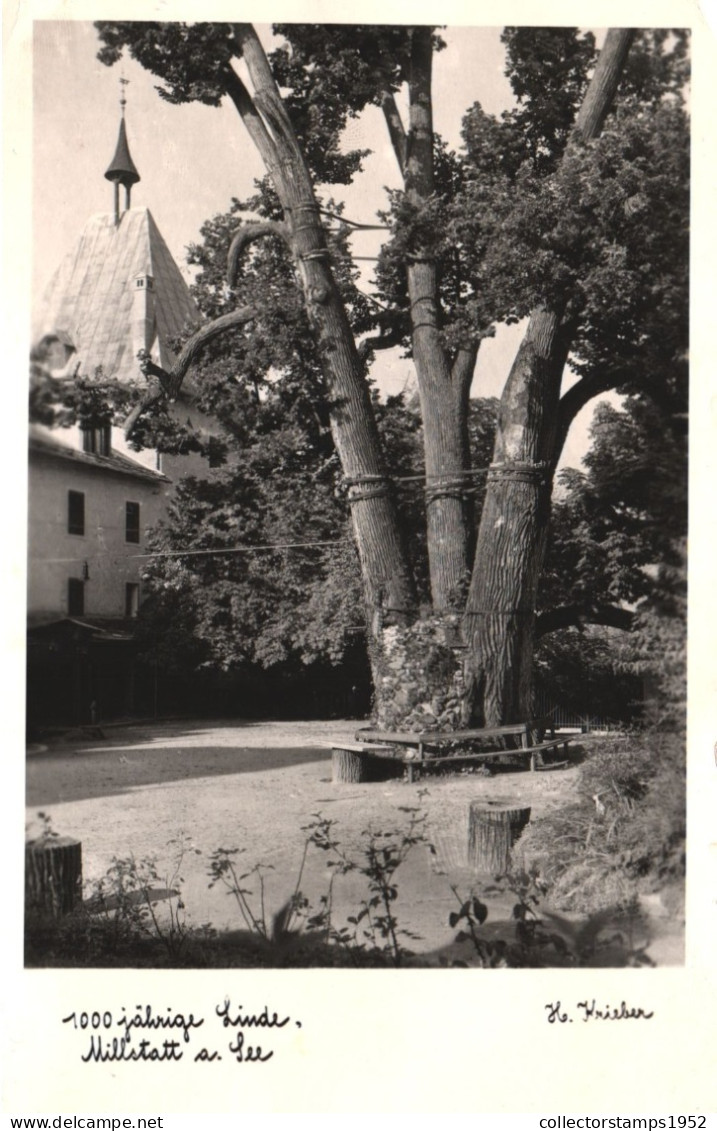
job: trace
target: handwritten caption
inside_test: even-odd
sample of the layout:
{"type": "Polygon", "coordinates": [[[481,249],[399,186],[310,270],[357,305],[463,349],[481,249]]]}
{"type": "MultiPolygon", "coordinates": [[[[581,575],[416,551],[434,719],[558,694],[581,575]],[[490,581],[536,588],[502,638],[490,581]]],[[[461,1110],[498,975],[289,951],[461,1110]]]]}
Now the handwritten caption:
{"type": "Polygon", "coordinates": [[[178,1062],[186,1058],[197,1063],[215,1063],[226,1059],[241,1064],[262,1064],[273,1058],[278,1034],[302,1028],[302,1021],[270,1011],[267,1005],[258,1013],[249,1012],[240,1004],[234,1007],[228,997],[207,1018],[189,1012],[174,1011],[171,1006],[161,1011],[150,1005],[135,1005],[133,1010],[122,1009],[116,1014],[108,1010],[73,1012],[61,1019],[63,1024],[85,1035],[80,1058],[85,1063],[124,1062],[178,1062]]]}
{"type": "Polygon", "coordinates": [[[576,1019],[584,1022],[603,1021],[650,1020],[654,1015],[654,1011],[648,1011],[641,1007],[628,1006],[623,1000],[618,1007],[610,1004],[598,1005],[596,999],[586,999],[579,1002],[569,1011],[567,1007],[563,1008],[561,1001],[546,1003],[544,1007],[547,1012],[547,1021],[552,1024],[559,1023],[571,1023],[576,1019]]]}

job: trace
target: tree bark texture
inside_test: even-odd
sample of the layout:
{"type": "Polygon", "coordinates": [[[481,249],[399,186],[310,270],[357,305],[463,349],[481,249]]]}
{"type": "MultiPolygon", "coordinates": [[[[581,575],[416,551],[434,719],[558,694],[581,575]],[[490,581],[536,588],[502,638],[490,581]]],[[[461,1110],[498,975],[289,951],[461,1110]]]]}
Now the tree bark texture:
{"type": "Polygon", "coordinates": [[[255,93],[251,99],[237,77],[229,91],[264,159],[285,213],[288,235],[309,318],[316,339],[328,390],[332,434],[347,484],[355,538],[362,569],[370,635],[376,641],[386,616],[402,621],[416,606],[412,578],[402,543],[395,505],[383,464],[379,438],[363,367],[329,261],[329,249],[309,173],[263,49],[251,25],[234,25],[255,93]]]}
{"type": "Polygon", "coordinates": [[[561,378],[567,352],[556,313],[539,310],[533,314],[509,376],[501,403],[493,463],[490,469],[476,547],[476,558],[464,618],[464,635],[470,649],[470,668],[475,714],[485,726],[524,720],[531,715],[532,663],[536,595],[544,554],[552,486],[555,430],[561,378]]]}
{"type": "Polygon", "coordinates": [[[589,140],[597,136],[601,130],[615,95],[634,35],[634,30],[625,28],[612,28],[608,31],[591,80],[577,116],[575,126],[585,140],[589,140]]]}
{"type": "Polygon", "coordinates": [[[25,847],[25,895],[26,909],[40,911],[57,918],[70,912],[82,902],[82,857],[81,842],[70,837],[49,837],[28,842],[25,847]]]}
{"type": "Polygon", "coordinates": [[[468,860],[478,873],[487,873],[496,876],[504,874],[510,866],[512,849],[530,819],[531,811],[530,807],[502,807],[475,801],[470,803],[469,816],[468,860]]]}
{"type": "Polygon", "coordinates": [[[335,747],[332,751],[332,782],[337,783],[357,783],[369,780],[367,769],[367,756],[359,752],[335,747]]]}
{"type": "Polygon", "coordinates": [[[394,501],[389,482],[385,475],[378,436],[368,390],[343,305],[329,265],[325,238],[316,204],[300,198],[286,201],[294,252],[305,296],[308,315],[318,344],[330,398],[332,434],[347,485],[355,538],[362,569],[371,636],[376,640],[385,619],[402,621],[412,614],[415,603],[410,572],[404,553],[394,501]]]}
{"type": "MultiPolygon", "coordinates": [[[[466,484],[464,473],[468,466],[464,439],[467,429],[467,400],[463,395],[465,379],[462,373],[456,375],[458,388],[454,387],[452,368],[441,337],[441,315],[437,266],[428,254],[423,258],[420,251],[406,264],[412,333],[412,350],[416,371],[423,422],[426,481],[425,499],[429,568],[433,606],[440,611],[459,607],[463,603],[469,574],[468,529],[464,491],[466,484]]],[[[405,187],[408,200],[419,208],[429,200],[434,189],[432,99],[431,83],[433,46],[431,28],[415,26],[411,33],[411,53],[408,85],[409,123],[405,152],[405,187]]]]}
{"type": "MultiPolygon", "coordinates": [[[[464,618],[464,635],[469,647],[469,704],[474,718],[487,726],[527,719],[532,712],[532,671],[537,587],[545,556],[553,475],[564,433],[559,428],[561,379],[571,343],[558,310],[534,309],[501,398],[493,461],[487,479],[486,496],[477,539],[475,560],[464,618]]],[[[612,104],[633,34],[630,30],[610,29],[577,117],[571,146],[596,137],[612,104]]]]}

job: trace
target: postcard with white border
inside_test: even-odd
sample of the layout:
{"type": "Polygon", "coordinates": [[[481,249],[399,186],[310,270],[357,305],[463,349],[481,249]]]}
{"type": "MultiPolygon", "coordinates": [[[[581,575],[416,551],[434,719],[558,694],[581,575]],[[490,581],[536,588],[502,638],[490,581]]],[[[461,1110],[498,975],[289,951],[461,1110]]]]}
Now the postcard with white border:
{"type": "Polygon", "coordinates": [[[714,565],[717,401],[713,392],[717,13],[693,2],[508,3],[499,14],[486,4],[256,5],[210,5],[32,1],[4,5],[6,441],[2,455],[11,513],[5,558],[6,892],[3,1112],[10,1127],[174,1127],[244,1115],[469,1115],[540,1127],[708,1128],[714,1115],[717,751],[714,565]]]}

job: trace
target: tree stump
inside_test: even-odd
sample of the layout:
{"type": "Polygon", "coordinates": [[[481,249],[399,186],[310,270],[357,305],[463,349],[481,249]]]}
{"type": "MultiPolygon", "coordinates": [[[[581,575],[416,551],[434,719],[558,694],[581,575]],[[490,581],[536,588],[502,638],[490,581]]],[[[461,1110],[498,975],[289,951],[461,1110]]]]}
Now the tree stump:
{"type": "Polygon", "coordinates": [[[332,751],[332,781],[354,783],[368,781],[367,773],[367,754],[345,748],[335,747],[332,751]]]}
{"type": "Polygon", "coordinates": [[[73,838],[57,836],[40,838],[26,843],[25,852],[25,894],[26,908],[44,912],[56,918],[69,913],[82,902],[82,861],[81,842],[73,838]]]}
{"type": "Polygon", "coordinates": [[[509,866],[512,848],[530,819],[531,807],[513,807],[494,802],[472,801],[469,810],[469,834],[468,855],[469,863],[479,872],[497,875],[505,873],[509,866]]]}
{"type": "Polygon", "coordinates": [[[396,775],[397,770],[396,760],[387,755],[387,746],[372,746],[365,744],[345,744],[332,747],[332,779],[334,783],[377,782],[396,775]],[[384,757],[372,754],[372,750],[380,750],[384,757]]]}

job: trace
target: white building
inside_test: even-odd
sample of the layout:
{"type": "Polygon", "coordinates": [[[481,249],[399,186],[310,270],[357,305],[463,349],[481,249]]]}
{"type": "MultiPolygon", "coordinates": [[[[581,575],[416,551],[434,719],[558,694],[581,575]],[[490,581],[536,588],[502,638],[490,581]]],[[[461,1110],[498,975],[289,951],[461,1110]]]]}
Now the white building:
{"type": "MultiPolygon", "coordinates": [[[[142,599],[141,578],[148,529],[161,517],[172,482],[186,473],[206,473],[206,462],[198,455],[160,457],[156,451],[130,452],[121,430],[102,425],[96,427],[57,429],[31,426],[29,451],[28,594],[28,714],[42,719],[62,714],[63,721],[85,723],[93,716],[131,712],[134,698],[131,622],[142,599]]],[[[141,348],[166,370],[174,364],[173,342],[187,326],[197,324],[201,316],[148,208],[130,208],[131,187],[140,179],[129,152],[123,109],[116,151],[105,177],[114,184],[114,211],[90,217],[75,246],[53,275],[35,319],[33,353],[57,382],[97,374],[124,382],[141,379],[136,355],[141,348]],[[125,190],[124,209],[120,209],[120,186],[125,190]]],[[[217,430],[193,407],[190,387],[172,408],[180,420],[203,430],[217,430]]]]}

